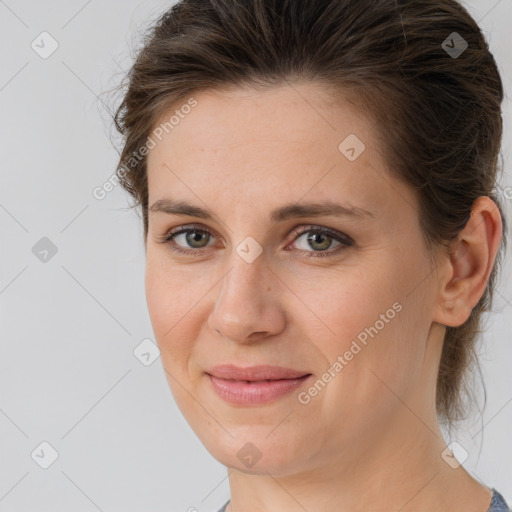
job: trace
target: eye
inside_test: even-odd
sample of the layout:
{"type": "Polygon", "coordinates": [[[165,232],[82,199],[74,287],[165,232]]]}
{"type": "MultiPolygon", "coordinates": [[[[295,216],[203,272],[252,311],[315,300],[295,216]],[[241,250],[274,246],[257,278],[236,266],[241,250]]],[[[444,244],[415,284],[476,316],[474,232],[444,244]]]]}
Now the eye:
{"type": "MultiPolygon", "coordinates": [[[[306,257],[318,258],[335,255],[354,244],[353,239],[342,233],[331,229],[318,226],[308,226],[294,232],[295,237],[292,243],[293,245],[307,234],[310,234],[305,238],[299,251],[306,254],[306,257]],[[339,244],[334,250],[326,250],[331,248],[333,240],[339,244]]],[[[208,246],[208,241],[215,235],[207,227],[192,226],[182,227],[167,233],[157,241],[169,246],[171,250],[181,254],[195,256],[200,254],[200,250],[208,246]]]]}
{"type": "Polygon", "coordinates": [[[166,244],[174,251],[182,254],[195,255],[199,252],[197,249],[201,249],[207,246],[208,238],[213,236],[213,234],[209,229],[202,227],[188,226],[190,227],[182,227],[165,234],[159,242],[166,244]],[[187,249],[187,244],[191,244],[192,250],[187,249]]]}
{"type": "Polygon", "coordinates": [[[296,237],[293,242],[295,243],[306,235],[304,239],[302,247],[298,249],[308,254],[307,257],[318,258],[332,256],[355,244],[351,238],[344,234],[331,229],[318,226],[309,226],[294,233],[296,237]],[[332,245],[333,240],[339,243],[336,249],[327,251],[332,245]],[[307,250],[312,247],[313,251],[307,250]]]}

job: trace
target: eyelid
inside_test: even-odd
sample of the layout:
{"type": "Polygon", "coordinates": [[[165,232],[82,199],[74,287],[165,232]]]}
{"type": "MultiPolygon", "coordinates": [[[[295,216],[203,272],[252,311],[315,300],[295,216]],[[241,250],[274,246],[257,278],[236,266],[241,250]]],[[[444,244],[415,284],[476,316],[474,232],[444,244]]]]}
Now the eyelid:
{"type": "Polygon", "coordinates": [[[308,232],[313,231],[319,232],[327,235],[347,245],[353,245],[354,241],[351,237],[337,230],[330,228],[318,225],[306,224],[307,225],[302,225],[294,229],[291,234],[294,236],[292,242],[296,242],[297,238],[303,235],[308,232]]]}

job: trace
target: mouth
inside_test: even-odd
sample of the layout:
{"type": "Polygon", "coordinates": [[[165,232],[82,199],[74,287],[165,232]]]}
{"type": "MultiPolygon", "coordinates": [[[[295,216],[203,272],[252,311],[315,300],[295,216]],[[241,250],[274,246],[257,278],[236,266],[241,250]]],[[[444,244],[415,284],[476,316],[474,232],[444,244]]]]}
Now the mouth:
{"type": "Polygon", "coordinates": [[[243,368],[232,365],[218,365],[206,373],[214,390],[221,399],[233,405],[240,405],[245,406],[265,404],[271,402],[292,392],[312,376],[311,373],[278,366],[256,366],[243,368]]]}

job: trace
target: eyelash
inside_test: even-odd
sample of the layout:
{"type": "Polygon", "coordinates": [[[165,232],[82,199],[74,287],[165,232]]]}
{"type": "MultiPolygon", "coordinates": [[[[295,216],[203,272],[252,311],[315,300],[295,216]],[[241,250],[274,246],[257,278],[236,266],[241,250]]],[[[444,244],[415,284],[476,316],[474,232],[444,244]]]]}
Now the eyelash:
{"type": "MultiPolygon", "coordinates": [[[[326,235],[343,244],[336,249],[325,251],[310,251],[298,250],[306,253],[308,258],[320,258],[333,256],[354,244],[353,240],[346,235],[330,229],[317,226],[308,226],[303,229],[294,231],[294,238],[292,243],[306,233],[312,232],[317,234],[326,235]]],[[[193,249],[187,250],[178,245],[174,242],[174,238],[179,235],[185,233],[194,232],[216,236],[209,228],[192,225],[188,227],[182,227],[168,232],[159,239],[158,242],[168,245],[171,250],[180,254],[196,256],[202,249],[193,249]]]]}

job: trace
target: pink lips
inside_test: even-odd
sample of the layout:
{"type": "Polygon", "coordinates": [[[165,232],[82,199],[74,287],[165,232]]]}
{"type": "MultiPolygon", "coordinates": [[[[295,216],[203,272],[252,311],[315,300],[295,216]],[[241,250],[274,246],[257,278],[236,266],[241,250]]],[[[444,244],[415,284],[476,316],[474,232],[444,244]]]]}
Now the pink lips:
{"type": "Polygon", "coordinates": [[[243,368],[232,365],[217,365],[207,372],[214,391],[227,402],[236,405],[256,405],[270,402],[281,396],[289,393],[301,385],[311,374],[306,372],[277,366],[256,366],[243,368]]]}

